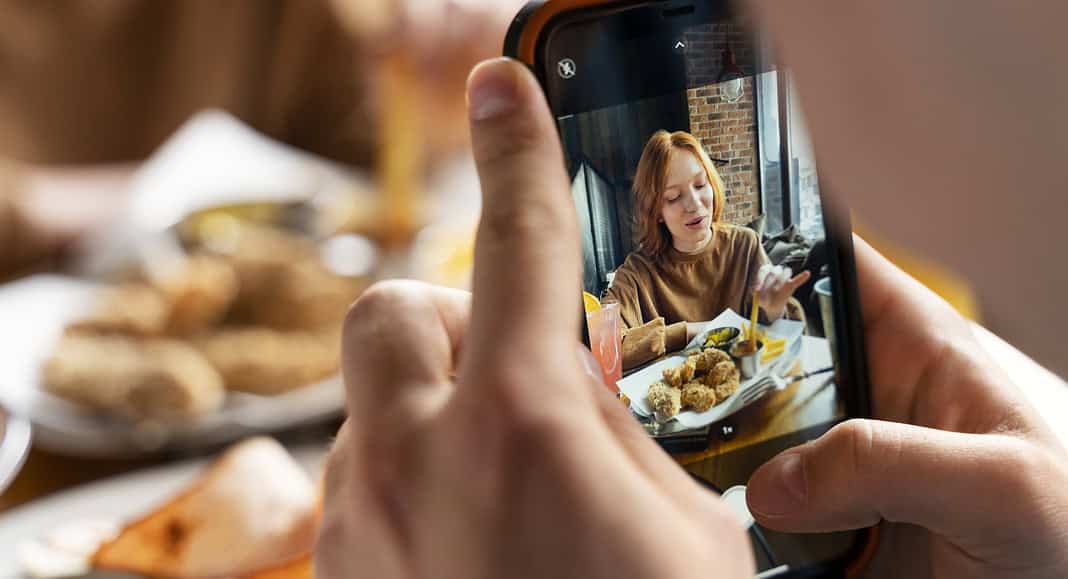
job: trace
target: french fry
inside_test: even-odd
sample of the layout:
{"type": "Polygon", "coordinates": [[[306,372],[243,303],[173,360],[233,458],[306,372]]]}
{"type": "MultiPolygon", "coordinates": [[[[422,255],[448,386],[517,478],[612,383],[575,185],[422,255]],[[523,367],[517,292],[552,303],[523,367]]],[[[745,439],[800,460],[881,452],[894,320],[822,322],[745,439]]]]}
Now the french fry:
{"type": "Polygon", "coordinates": [[[751,346],[755,351],[756,347],[756,343],[758,326],[759,298],[759,293],[755,291],[753,293],[753,299],[750,323],[750,332],[749,339],[751,346]]]}

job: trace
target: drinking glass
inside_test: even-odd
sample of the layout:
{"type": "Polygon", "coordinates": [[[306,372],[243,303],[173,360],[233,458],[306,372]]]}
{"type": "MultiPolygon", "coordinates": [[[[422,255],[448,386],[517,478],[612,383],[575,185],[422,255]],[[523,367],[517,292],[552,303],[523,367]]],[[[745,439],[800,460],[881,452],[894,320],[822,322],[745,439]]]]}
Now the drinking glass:
{"type": "Polygon", "coordinates": [[[622,332],[619,303],[609,303],[603,305],[601,309],[586,314],[592,352],[600,366],[605,385],[614,392],[619,392],[616,383],[622,378],[622,354],[621,350],[622,332]]]}

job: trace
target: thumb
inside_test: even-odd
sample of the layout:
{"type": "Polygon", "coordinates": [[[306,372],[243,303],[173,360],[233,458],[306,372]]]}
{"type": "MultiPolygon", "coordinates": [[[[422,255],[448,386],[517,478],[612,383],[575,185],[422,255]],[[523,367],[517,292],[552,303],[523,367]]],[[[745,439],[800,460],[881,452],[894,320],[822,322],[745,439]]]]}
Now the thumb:
{"type": "Polygon", "coordinates": [[[470,344],[476,345],[467,352],[469,364],[484,363],[498,365],[503,358],[515,363],[551,364],[553,360],[574,359],[572,347],[578,332],[579,293],[582,267],[578,224],[560,141],[550,109],[534,75],[522,63],[502,58],[481,63],[470,75],[468,93],[473,151],[483,193],[482,212],[476,245],[470,344]],[[507,312],[508,331],[502,331],[502,312],[507,312]]]}
{"type": "Polygon", "coordinates": [[[838,425],[820,439],[787,451],[760,468],[751,478],[747,492],[749,508],[761,525],[787,532],[831,532],[875,526],[882,520],[914,524],[955,541],[961,546],[1014,536],[1029,521],[1044,518],[1041,513],[1022,512],[1041,501],[1033,500],[1049,491],[1043,484],[1054,470],[1055,461],[1035,445],[1006,435],[953,433],[903,424],[865,420],[854,420],[838,425]]]}

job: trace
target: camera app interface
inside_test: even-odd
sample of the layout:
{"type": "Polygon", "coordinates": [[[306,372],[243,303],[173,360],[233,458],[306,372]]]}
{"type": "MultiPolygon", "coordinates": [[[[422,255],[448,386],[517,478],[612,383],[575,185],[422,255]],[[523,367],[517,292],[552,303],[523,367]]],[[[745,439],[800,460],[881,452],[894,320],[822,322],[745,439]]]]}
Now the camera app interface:
{"type": "MultiPolygon", "coordinates": [[[[833,292],[819,182],[803,119],[788,74],[760,61],[746,28],[731,20],[687,28],[666,42],[663,34],[629,40],[610,54],[591,49],[559,55],[549,91],[560,95],[558,122],[571,175],[573,198],[583,232],[584,301],[591,348],[601,367],[605,382],[629,407],[634,416],[691,473],[735,503],[744,519],[744,485],[759,466],[785,449],[819,436],[846,416],[836,380],[832,298],[833,292]]],[[[841,555],[852,542],[852,535],[790,536],[759,529],[749,521],[761,570],[781,569],[841,555]]],[[[588,36],[562,45],[571,47],[589,43],[588,36]]]]}

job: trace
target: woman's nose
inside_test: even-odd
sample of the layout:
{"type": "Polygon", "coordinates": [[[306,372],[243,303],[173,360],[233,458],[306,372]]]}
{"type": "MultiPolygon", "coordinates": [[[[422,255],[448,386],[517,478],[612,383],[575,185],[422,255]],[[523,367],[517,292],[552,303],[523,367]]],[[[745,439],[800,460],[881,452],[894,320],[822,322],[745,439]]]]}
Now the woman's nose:
{"type": "Polygon", "coordinates": [[[683,206],[685,211],[690,212],[696,211],[699,205],[699,199],[696,191],[692,190],[688,190],[683,196],[684,198],[684,202],[683,206]]]}

